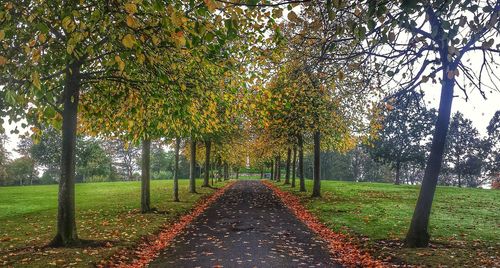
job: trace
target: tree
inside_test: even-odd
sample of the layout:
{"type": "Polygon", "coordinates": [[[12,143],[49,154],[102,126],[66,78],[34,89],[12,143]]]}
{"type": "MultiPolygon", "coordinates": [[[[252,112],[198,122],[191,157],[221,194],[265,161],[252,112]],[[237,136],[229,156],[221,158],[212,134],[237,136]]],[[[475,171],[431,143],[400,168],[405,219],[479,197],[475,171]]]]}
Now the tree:
{"type": "Polygon", "coordinates": [[[31,137],[25,137],[21,139],[20,150],[24,156],[29,156],[34,160],[34,164],[38,167],[42,167],[46,169],[45,174],[51,177],[54,182],[58,181],[60,176],[61,154],[61,143],[62,145],[61,134],[55,128],[51,127],[40,126],[42,133],[37,138],[37,143],[33,143],[31,137]]]}
{"type": "Polygon", "coordinates": [[[19,185],[29,185],[33,184],[33,180],[36,176],[36,171],[34,168],[33,160],[27,157],[21,157],[11,161],[7,164],[6,169],[7,177],[15,183],[19,185]]]}
{"type": "Polygon", "coordinates": [[[209,187],[210,185],[209,186],[210,167],[210,160],[211,146],[211,142],[210,140],[206,140],[205,143],[205,155],[204,176],[204,180],[202,186],[203,187],[209,187]]]}
{"type": "Polygon", "coordinates": [[[94,138],[79,136],[76,143],[76,181],[82,182],[108,180],[112,171],[112,162],[111,157],[107,155],[102,146],[102,141],[94,138]]]}
{"type": "Polygon", "coordinates": [[[142,162],[141,169],[142,167],[141,180],[141,212],[146,213],[151,211],[150,202],[150,158],[151,140],[145,139],[142,143],[142,162]]]}
{"type": "MultiPolygon", "coordinates": [[[[291,146],[299,144],[297,138],[301,137],[306,145],[309,137],[312,141],[314,158],[314,169],[312,197],[319,197],[321,192],[320,179],[321,148],[344,152],[355,146],[357,138],[363,139],[371,128],[369,117],[373,115],[374,101],[378,98],[372,94],[375,88],[373,83],[366,83],[362,75],[365,70],[351,71],[347,72],[341,61],[331,61],[326,53],[334,49],[327,45],[329,34],[334,34],[337,30],[328,28],[337,24],[324,19],[328,17],[324,3],[317,3],[303,5],[298,16],[293,10],[288,12],[287,18],[276,35],[276,39],[283,39],[273,49],[273,56],[270,61],[270,69],[274,76],[266,82],[270,97],[268,110],[270,119],[267,123],[276,133],[273,137],[283,139],[284,144],[291,146]]],[[[333,48],[340,51],[350,51],[356,47],[345,43],[333,48]]]]}
{"type": "Polygon", "coordinates": [[[500,178],[500,111],[496,111],[489,123],[487,129],[488,136],[483,144],[484,161],[485,175],[492,181],[492,185],[495,181],[498,185],[500,178]]]}
{"type": "Polygon", "coordinates": [[[286,165],[285,170],[285,180],[284,184],[286,185],[290,184],[290,177],[291,161],[291,148],[288,148],[287,151],[286,165]]]}
{"type": "Polygon", "coordinates": [[[173,191],[173,196],[174,202],[179,202],[179,189],[178,185],[179,171],[179,155],[180,145],[181,141],[180,138],[176,138],[175,140],[174,151],[175,156],[174,167],[174,175],[173,182],[174,180],[173,191]]]}
{"type": "Polygon", "coordinates": [[[118,168],[118,172],[122,179],[127,181],[136,180],[134,173],[139,167],[137,163],[137,160],[140,155],[140,151],[138,147],[134,145],[130,145],[122,140],[118,139],[111,139],[103,141],[103,146],[108,155],[107,156],[112,159],[110,165],[114,166],[118,168]]]}
{"type": "MultiPolygon", "coordinates": [[[[381,72],[386,74],[382,79],[387,88],[396,91],[389,99],[416,92],[426,83],[437,84],[441,89],[440,102],[429,154],[427,159],[425,172],[409,230],[404,241],[408,247],[426,247],[430,239],[428,228],[430,214],[434,195],[441,168],[455,87],[459,88],[467,98],[472,87],[484,96],[485,78],[487,73],[491,74],[498,63],[494,58],[500,47],[493,38],[499,33],[498,12],[500,8],[500,1],[389,1],[385,2],[371,1],[361,3],[333,2],[328,5],[324,18],[335,18],[331,35],[325,38],[330,48],[335,48],[342,43],[355,44],[355,49],[348,51],[333,49],[327,53],[327,58],[338,63],[355,68],[361,67],[376,74],[381,72]],[[468,60],[479,55],[478,62],[468,60]],[[353,59],[359,59],[355,64],[351,63],[353,59]],[[457,79],[460,75],[463,79],[457,79]]],[[[489,84],[495,88],[498,84],[498,80],[489,84]]],[[[368,75],[367,78],[381,79],[375,75],[368,75]]]]}
{"type": "Polygon", "coordinates": [[[383,120],[382,127],[380,134],[376,137],[370,150],[371,155],[374,159],[383,163],[388,163],[396,172],[394,183],[399,185],[401,181],[401,167],[407,163],[419,164],[424,162],[426,146],[430,137],[435,118],[435,112],[420,105],[420,98],[416,99],[409,98],[401,101],[395,106],[389,106],[391,110],[386,110],[386,114],[383,120]]]}
{"type": "Polygon", "coordinates": [[[80,3],[76,1],[60,4],[49,2],[40,2],[22,1],[15,4],[9,3],[1,7],[2,38],[1,42],[4,49],[0,58],[0,71],[4,74],[0,80],[8,105],[1,108],[3,112],[15,118],[20,114],[27,115],[30,123],[37,120],[41,120],[62,128],[61,171],[58,208],[57,233],[51,244],[55,246],[66,246],[80,243],[76,232],[75,213],[75,151],[79,102],[81,94],[90,95],[104,87],[122,85],[144,84],[148,82],[146,74],[158,70],[156,60],[159,55],[164,55],[171,46],[181,45],[186,42],[182,29],[177,29],[179,22],[171,20],[174,5],[168,4],[170,10],[156,2],[127,3],[111,5],[107,2],[95,1],[80,3]]]}
{"type": "Polygon", "coordinates": [[[456,175],[456,184],[459,188],[463,186],[463,179],[464,173],[468,173],[469,176],[475,174],[479,175],[481,168],[481,164],[480,160],[477,156],[481,146],[478,132],[472,125],[472,121],[463,117],[463,113],[457,112],[454,115],[450,123],[445,149],[444,156],[445,160],[453,164],[453,171],[456,175]]]}
{"type": "Polygon", "coordinates": [[[0,133],[0,184],[5,185],[7,185],[11,179],[8,176],[6,168],[8,163],[9,157],[9,155],[5,147],[5,144],[7,140],[7,136],[3,133],[0,133]]]}
{"type": "Polygon", "coordinates": [[[190,164],[189,181],[189,189],[190,193],[196,193],[196,147],[197,143],[195,139],[191,138],[189,146],[190,160],[189,159],[190,164]]]}

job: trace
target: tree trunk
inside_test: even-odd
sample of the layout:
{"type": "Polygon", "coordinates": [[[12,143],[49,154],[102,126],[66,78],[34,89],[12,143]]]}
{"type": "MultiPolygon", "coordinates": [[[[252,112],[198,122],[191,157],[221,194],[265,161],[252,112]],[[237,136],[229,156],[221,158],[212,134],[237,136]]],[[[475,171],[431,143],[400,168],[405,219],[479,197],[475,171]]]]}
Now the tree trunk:
{"type": "Polygon", "coordinates": [[[224,166],[224,173],[223,177],[224,175],[224,180],[228,180],[229,178],[229,167],[227,163],[225,161],[224,166]]]}
{"type": "Polygon", "coordinates": [[[301,192],[305,192],[306,191],[304,173],[303,154],[303,139],[302,135],[299,135],[298,140],[298,147],[299,145],[298,152],[298,175],[299,179],[300,189],[301,192]]]}
{"type": "Polygon", "coordinates": [[[79,244],[79,240],[77,234],[75,216],[75,158],[77,123],[77,118],[80,88],[80,65],[76,63],[72,63],[66,70],[66,74],[64,90],[64,106],[62,116],[62,140],[61,163],[61,172],[59,184],[58,203],[57,232],[50,244],[53,246],[66,246],[79,244]]]}
{"type": "Polygon", "coordinates": [[[209,179],[210,161],[211,142],[210,140],[206,140],[205,143],[205,148],[206,152],[205,157],[205,166],[204,181],[202,187],[209,187],[209,179]]]}
{"type": "Polygon", "coordinates": [[[409,247],[427,247],[430,239],[428,231],[429,220],[433,199],[439,175],[441,168],[443,155],[448,128],[450,120],[451,107],[453,99],[454,79],[448,79],[446,71],[447,67],[443,73],[443,78],[438,116],[435,126],[435,130],[433,136],[430,154],[426,164],[426,167],[419,195],[412,219],[410,227],[405,240],[405,245],[409,247]]]}
{"type": "Polygon", "coordinates": [[[291,187],[294,188],[296,184],[296,163],[297,149],[294,145],[293,150],[292,167],[292,172],[291,187]]]}
{"type": "Polygon", "coordinates": [[[275,161],[271,160],[270,173],[270,180],[274,180],[274,162],[275,161]]]}
{"type": "Polygon", "coordinates": [[[178,183],[179,165],[179,158],[180,142],[181,142],[180,138],[177,137],[175,141],[175,151],[174,168],[173,187],[173,196],[174,202],[179,202],[179,187],[178,183]]]}
{"type": "Polygon", "coordinates": [[[222,162],[219,156],[218,161],[218,173],[217,180],[218,182],[222,181],[223,174],[222,167],[222,162]]]}
{"type": "Polygon", "coordinates": [[[196,165],[196,141],[192,138],[191,137],[190,148],[190,166],[189,185],[189,189],[190,193],[196,193],[196,183],[195,179],[196,165]]]}
{"type": "Polygon", "coordinates": [[[316,131],[314,134],[314,159],[313,180],[313,186],[312,197],[319,197],[321,196],[320,189],[320,159],[321,161],[320,152],[320,141],[321,137],[320,135],[320,131],[316,131]]]}
{"type": "Polygon", "coordinates": [[[142,141],[142,160],[141,183],[141,213],[147,213],[151,211],[150,204],[150,156],[151,140],[147,139],[142,141]]]}
{"type": "Polygon", "coordinates": [[[239,178],[239,168],[236,168],[235,173],[236,171],[236,180],[240,179],[239,178]]]}
{"type": "Polygon", "coordinates": [[[396,173],[395,182],[394,180],[395,185],[399,185],[400,183],[400,175],[401,165],[400,161],[397,161],[396,166],[396,173]]]}
{"type": "Polygon", "coordinates": [[[280,182],[281,178],[281,157],[279,154],[276,159],[276,181],[279,182],[280,182]]]}
{"type": "Polygon", "coordinates": [[[263,168],[261,168],[260,173],[260,179],[262,180],[264,176],[264,172],[263,168]]]}
{"type": "Polygon", "coordinates": [[[291,148],[288,148],[287,152],[286,167],[285,180],[284,184],[286,185],[290,184],[290,177],[291,159],[291,148]]]}

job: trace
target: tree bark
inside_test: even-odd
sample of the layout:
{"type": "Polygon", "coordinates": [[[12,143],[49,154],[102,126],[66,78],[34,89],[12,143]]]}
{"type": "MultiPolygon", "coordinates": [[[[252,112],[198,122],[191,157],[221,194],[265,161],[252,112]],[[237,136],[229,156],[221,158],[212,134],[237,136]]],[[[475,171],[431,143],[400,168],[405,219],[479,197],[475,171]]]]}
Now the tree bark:
{"type": "Polygon", "coordinates": [[[270,180],[274,180],[274,162],[275,161],[271,160],[270,173],[270,180]]]}
{"type": "MultiPolygon", "coordinates": [[[[409,247],[427,247],[430,239],[428,228],[430,214],[434,195],[439,175],[441,168],[443,155],[450,119],[452,100],[453,102],[454,79],[448,79],[446,71],[443,71],[443,78],[438,116],[435,126],[430,153],[427,162],[419,195],[412,219],[410,227],[405,240],[405,245],[409,247]]],[[[449,69],[446,65],[444,70],[449,69]]]]}
{"type": "Polygon", "coordinates": [[[217,180],[218,182],[222,181],[223,173],[222,166],[222,162],[220,157],[219,155],[218,162],[218,173],[217,180]]]}
{"type": "Polygon", "coordinates": [[[296,185],[296,165],[297,149],[295,145],[293,148],[292,169],[292,173],[291,186],[293,189],[296,185]]]}
{"type": "Polygon", "coordinates": [[[396,166],[396,171],[395,182],[394,180],[395,185],[400,185],[400,175],[401,165],[400,161],[397,161],[396,166]]]}
{"type": "Polygon", "coordinates": [[[209,179],[210,161],[211,142],[210,140],[206,140],[205,143],[205,151],[206,149],[205,158],[205,166],[204,181],[202,187],[209,187],[209,179]]]}
{"type": "Polygon", "coordinates": [[[228,180],[229,178],[229,167],[226,161],[224,164],[224,180],[228,180]]]}
{"type": "Polygon", "coordinates": [[[276,181],[279,182],[281,181],[281,158],[279,154],[276,158],[276,172],[275,170],[276,176],[276,181]]]}
{"type": "Polygon", "coordinates": [[[235,173],[236,171],[236,180],[240,179],[239,178],[239,168],[236,168],[235,173]]]}
{"type": "Polygon", "coordinates": [[[301,192],[305,192],[306,191],[304,173],[303,154],[303,139],[302,135],[299,135],[298,140],[298,175],[299,179],[300,189],[301,192]]]}
{"type": "Polygon", "coordinates": [[[195,179],[196,167],[196,142],[193,137],[192,139],[191,137],[190,148],[190,166],[189,185],[189,189],[190,193],[196,193],[196,183],[195,179]]]}
{"type": "Polygon", "coordinates": [[[290,177],[291,159],[291,148],[288,148],[287,151],[286,167],[285,176],[285,180],[284,184],[286,185],[290,184],[290,177]]]}
{"type": "Polygon", "coordinates": [[[142,160],[141,183],[141,213],[147,213],[151,211],[150,202],[150,156],[151,140],[147,139],[142,141],[142,160]]]}
{"type": "Polygon", "coordinates": [[[262,180],[264,176],[264,172],[263,168],[261,168],[260,173],[260,179],[262,180]]]}
{"type": "Polygon", "coordinates": [[[320,141],[321,137],[320,135],[320,131],[316,131],[314,134],[314,159],[313,180],[313,186],[312,197],[319,197],[321,196],[320,187],[320,159],[321,161],[320,152],[320,141]]]}
{"type": "Polygon", "coordinates": [[[79,240],[77,234],[75,216],[75,158],[77,123],[77,118],[80,88],[80,63],[72,63],[66,70],[66,74],[64,90],[64,106],[62,116],[62,140],[61,163],[61,172],[59,184],[58,203],[57,232],[50,244],[53,246],[67,246],[79,244],[79,240]]]}
{"type": "Polygon", "coordinates": [[[179,202],[179,187],[178,183],[179,165],[179,158],[180,142],[181,142],[180,138],[177,137],[175,141],[175,151],[174,168],[173,187],[173,198],[174,202],[179,202]]]}

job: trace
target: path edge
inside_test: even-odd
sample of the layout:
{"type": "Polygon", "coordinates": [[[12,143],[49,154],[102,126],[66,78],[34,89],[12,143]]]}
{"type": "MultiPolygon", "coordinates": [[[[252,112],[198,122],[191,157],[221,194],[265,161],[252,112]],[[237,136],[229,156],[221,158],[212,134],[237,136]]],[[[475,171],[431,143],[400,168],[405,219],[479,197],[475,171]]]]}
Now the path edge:
{"type": "Polygon", "coordinates": [[[303,223],[319,237],[327,242],[328,248],[334,260],[347,267],[391,267],[392,265],[373,258],[370,254],[363,252],[354,244],[350,242],[351,239],[346,235],[335,232],[322,223],[319,219],[301,204],[299,197],[292,193],[284,191],[274,184],[264,179],[262,183],[272,190],[276,196],[278,196],[283,204],[303,223]]]}
{"type": "Polygon", "coordinates": [[[119,268],[134,268],[145,267],[159,255],[162,250],[169,246],[175,237],[181,233],[211,205],[231,187],[236,181],[232,181],[223,186],[207,197],[200,200],[195,204],[191,210],[173,222],[168,223],[161,227],[160,232],[156,235],[156,239],[139,243],[131,249],[125,249],[125,251],[132,252],[133,259],[128,258],[122,261],[123,251],[120,251],[114,254],[107,260],[103,261],[96,266],[100,268],[106,267],[119,268]]]}

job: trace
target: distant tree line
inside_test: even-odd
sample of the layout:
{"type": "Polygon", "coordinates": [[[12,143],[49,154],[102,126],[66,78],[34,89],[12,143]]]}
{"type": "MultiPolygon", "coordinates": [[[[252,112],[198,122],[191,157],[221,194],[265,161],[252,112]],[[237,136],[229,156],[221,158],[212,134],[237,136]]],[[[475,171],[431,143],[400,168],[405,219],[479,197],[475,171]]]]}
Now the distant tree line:
{"type": "MultiPolygon", "coordinates": [[[[60,176],[61,136],[57,130],[47,127],[36,144],[30,137],[22,138],[15,150],[19,154],[18,158],[12,159],[11,154],[6,149],[7,135],[0,136],[0,185],[24,185],[57,183],[60,176]]],[[[140,180],[141,151],[138,145],[128,144],[120,140],[106,140],[92,137],[78,136],[76,146],[76,182],[128,181],[140,180]]],[[[172,179],[174,166],[174,152],[159,142],[152,143],[151,154],[151,179],[172,179]]],[[[189,162],[184,155],[180,155],[179,164],[179,178],[189,178],[189,162]]]]}
{"type": "MultiPolygon", "coordinates": [[[[345,154],[327,151],[321,153],[321,178],[333,180],[383,182],[389,182],[411,184],[419,184],[422,180],[431,137],[436,117],[436,111],[415,103],[401,103],[390,107],[384,116],[382,129],[378,137],[366,145],[359,145],[345,154]]],[[[500,111],[497,111],[491,119],[487,128],[486,135],[481,136],[470,120],[464,117],[462,113],[458,112],[453,115],[450,124],[445,150],[442,169],[438,181],[440,185],[464,187],[477,187],[491,184],[495,187],[500,179],[500,111]]],[[[307,178],[313,178],[313,154],[306,154],[304,158],[304,173],[307,178]]]]}
{"type": "MultiPolygon", "coordinates": [[[[327,151],[321,152],[321,177],[330,180],[336,180],[368,182],[393,182],[397,184],[417,184],[421,183],[434,123],[436,119],[436,111],[414,102],[396,104],[386,111],[382,121],[382,129],[378,137],[366,144],[359,145],[346,153],[327,151]]],[[[439,179],[439,185],[466,187],[477,187],[491,184],[493,188],[498,187],[500,179],[500,110],[491,118],[485,135],[481,136],[470,120],[458,111],[451,119],[442,170],[439,179]]],[[[21,156],[11,160],[11,154],[5,148],[7,135],[0,136],[0,185],[24,185],[57,183],[60,175],[61,135],[54,129],[47,126],[38,142],[34,143],[31,138],[22,138],[15,151],[21,156]]],[[[107,140],[91,137],[79,136],[77,140],[76,167],[76,182],[131,181],[140,179],[141,151],[138,145],[128,144],[120,140],[107,140]]],[[[169,179],[173,177],[175,153],[160,142],[152,143],[151,154],[151,179],[169,179]]],[[[184,154],[180,154],[179,165],[179,178],[189,178],[189,161],[184,154]]],[[[304,177],[313,178],[313,155],[307,152],[304,157],[304,177]]],[[[196,172],[198,177],[202,172],[202,166],[197,164],[196,172]]]]}

